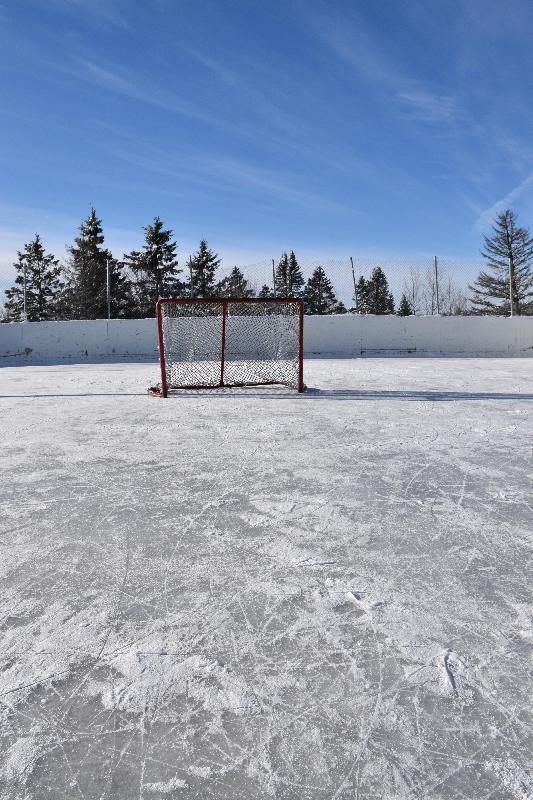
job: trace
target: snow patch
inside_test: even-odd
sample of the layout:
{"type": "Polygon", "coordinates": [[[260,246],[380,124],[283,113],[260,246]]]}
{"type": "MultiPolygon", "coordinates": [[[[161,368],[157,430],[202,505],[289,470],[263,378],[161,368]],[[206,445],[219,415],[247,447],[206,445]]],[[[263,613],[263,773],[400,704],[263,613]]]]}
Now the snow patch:
{"type": "Polygon", "coordinates": [[[188,788],[187,782],[178,778],[174,778],[165,782],[159,781],[161,782],[146,783],[143,785],[143,789],[149,792],[162,795],[167,795],[178,789],[184,789],[188,788]]]}
{"type": "Polygon", "coordinates": [[[532,800],[533,796],[533,775],[531,770],[527,771],[511,759],[507,759],[502,761],[492,760],[487,764],[486,769],[492,771],[499,779],[503,787],[510,792],[515,800],[532,800]]]}
{"type": "Polygon", "coordinates": [[[34,767],[38,752],[38,743],[33,736],[19,738],[8,750],[3,767],[0,773],[1,777],[7,781],[13,781],[17,783],[24,783],[34,767]]]}
{"type": "MultiPolygon", "coordinates": [[[[245,681],[233,673],[230,668],[199,655],[183,658],[173,654],[168,642],[152,641],[145,644],[147,650],[142,652],[132,648],[111,661],[111,665],[117,674],[112,687],[100,686],[103,705],[108,710],[114,709],[138,714],[178,698],[186,698],[200,702],[206,710],[217,713],[230,712],[239,715],[253,708],[256,702],[245,681]]],[[[94,690],[99,689],[96,683],[94,690]]]]}

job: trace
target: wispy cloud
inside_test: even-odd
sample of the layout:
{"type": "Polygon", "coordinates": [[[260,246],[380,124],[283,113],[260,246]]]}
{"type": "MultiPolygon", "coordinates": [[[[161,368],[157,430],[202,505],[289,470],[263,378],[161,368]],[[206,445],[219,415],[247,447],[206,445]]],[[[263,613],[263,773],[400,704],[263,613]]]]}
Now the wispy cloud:
{"type": "Polygon", "coordinates": [[[202,52],[188,48],[187,52],[200,64],[214,75],[217,80],[233,91],[238,98],[240,106],[245,105],[249,108],[252,115],[261,118],[268,127],[278,129],[285,135],[296,137],[301,141],[302,128],[295,120],[295,115],[282,111],[278,103],[273,101],[271,97],[251,84],[249,78],[252,73],[257,77],[259,70],[259,65],[248,65],[246,69],[233,69],[210,56],[207,56],[202,52]]]}
{"type": "Polygon", "coordinates": [[[227,61],[223,62],[197,49],[185,48],[186,52],[214,76],[221,83],[225,84],[229,88],[237,91],[239,99],[252,107],[254,112],[286,130],[299,131],[299,127],[295,122],[294,108],[289,111],[283,111],[280,106],[279,97],[284,93],[281,87],[282,83],[290,98],[294,97],[296,86],[286,72],[277,71],[271,64],[265,74],[265,65],[263,61],[237,56],[230,65],[227,61]],[[263,91],[266,84],[270,91],[263,91]],[[262,81],[262,88],[258,88],[262,81]]]}
{"type": "Polygon", "coordinates": [[[161,109],[213,124],[217,122],[212,115],[208,115],[198,107],[179,97],[177,93],[164,91],[156,87],[143,85],[141,81],[134,82],[120,74],[118,70],[104,67],[89,60],[79,58],[78,63],[79,69],[73,71],[77,77],[99,86],[107,90],[161,109]]]}
{"type": "Polygon", "coordinates": [[[48,11],[54,9],[62,13],[89,21],[96,27],[106,27],[110,25],[125,29],[129,27],[127,13],[127,3],[122,0],[33,0],[38,4],[46,7],[48,11]]]}
{"type": "Polygon", "coordinates": [[[476,230],[481,231],[487,228],[493,220],[496,214],[508,208],[512,208],[518,201],[522,200],[524,196],[528,191],[533,189],[533,171],[530,174],[504,196],[489,207],[485,209],[479,214],[475,224],[476,230]]]}
{"type": "Polygon", "coordinates": [[[149,155],[117,150],[115,156],[136,166],[177,180],[177,185],[182,188],[184,183],[206,188],[211,195],[214,189],[228,193],[251,197],[255,205],[267,205],[267,197],[278,209],[293,205],[312,211],[335,213],[358,213],[354,209],[298,184],[298,179],[285,170],[281,173],[271,170],[261,169],[242,159],[220,156],[203,152],[159,153],[154,151],[149,155]],[[261,194],[256,193],[259,188],[261,194]]]}
{"type": "Polygon", "coordinates": [[[247,102],[248,113],[241,112],[237,121],[227,121],[219,113],[189,102],[177,94],[126,76],[116,68],[108,65],[104,66],[86,58],[77,58],[75,69],[65,68],[73,76],[130,99],[159,108],[170,113],[181,115],[218,129],[232,136],[272,146],[281,151],[293,150],[300,157],[320,162],[331,168],[343,173],[357,174],[373,172],[367,163],[357,160],[352,153],[335,156],[332,152],[310,146],[308,142],[308,132],[304,123],[299,122],[295,116],[284,112],[264,93],[252,87],[235,71],[212,58],[189,49],[188,52],[222,81],[233,88],[238,96],[238,106],[242,107],[243,101],[247,102]],[[257,122],[251,122],[254,116],[257,122]]]}
{"type": "Polygon", "coordinates": [[[451,122],[455,120],[457,116],[457,106],[455,100],[450,96],[443,94],[435,94],[425,90],[414,90],[412,91],[401,91],[396,93],[397,99],[404,108],[412,117],[421,121],[430,122],[451,122]]]}
{"type": "Polygon", "coordinates": [[[296,112],[292,101],[291,109],[284,112],[279,103],[279,85],[283,81],[291,98],[298,96],[299,88],[291,82],[286,73],[277,75],[270,68],[268,83],[273,89],[270,94],[251,85],[250,75],[258,76],[261,65],[248,62],[241,69],[233,68],[199,51],[186,48],[188,53],[237,96],[239,106],[246,105],[248,118],[253,117],[259,118],[259,125],[251,128],[255,138],[271,145],[283,152],[291,150],[301,158],[319,163],[340,173],[352,175],[365,175],[377,179],[376,172],[367,161],[357,158],[352,151],[346,152],[335,151],[332,140],[327,148],[313,146],[309,141],[309,123],[296,112]]]}
{"type": "Polygon", "coordinates": [[[418,75],[414,75],[404,62],[394,59],[383,40],[378,43],[362,16],[353,10],[350,14],[343,16],[329,14],[310,16],[309,23],[316,37],[335,53],[337,57],[350,66],[355,76],[363,83],[379,92],[383,100],[401,111],[404,116],[409,116],[416,120],[431,123],[452,123],[458,114],[457,101],[451,95],[440,92],[418,75]]]}
{"type": "MultiPolygon", "coordinates": [[[[131,101],[197,122],[225,134],[229,146],[242,143],[262,148],[266,158],[272,155],[278,160],[285,158],[289,151],[300,164],[314,163],[345,176],[380,181],[380,169],[345,145],[336,146],[334,137],[328,137],[326,147],[320,140],[320,124],[316,126],[315,109],[305,108],[301,115],[294,107],[294,99],[301,91],[299,82],[285,71],[263,63],[253,55],[216,57],[199,49],[181,47],[180,52],[193,58],[214,76],[220,84],[220,90],[200,81],[200,91],[194,96],[184,96],[179,78],[168,77],[183,74],[178,69],[163,76],[157,72],[161,65],[154,66],[154,72],[148,75],[128,66],[123,62],[118,64],[106,57],[97,58],[94,49],[87,49],[76,40],[76,50],[58,37],[57,43],[63,46],[62,59],[52,59],[42,46],[32,41],[24,42],[25,62],[33,64],[38,79],[48,79],[48,73],[55,73],[100,89],[131,101]],[[279,97],[286,97],[285,107],[279,97]]],[[[83,0],[50,0],[59,7],[85,8],[83,0]]],[[[29,106],[26,112],[34,124],[43,125],[42,114],[32,116],[29,106]]],[[[121,10],[126,5],[117,1],[112,7],[121,10]]],[[[69,119],[68,128],[76,125],[69,119]]],[[[30,0],[39,4],[45,0],[30,0]]]]}
{"type": "Polygon", "coordinates": [[[90,56],[73,55],[72,58],[65,57],[60,60],[53,60],[43,55],[39,47],[30,46],[26,51],[27,58],[34,61],[41,69],[63,74],[71,79],[93,85],[124,98],[199,122],[233,136],[258,141],[265,138],[264,133],[258,125],[257,130],[245,120],[225,118],[220,108],[215,108],[207,103],[193,102],[185,98],[176,90],[158,85],[156,81],[150,81],[144,76],[138,75],[132,69],[126,70],[103,59],[97,62],[90,56]]]}
{"type": "Polygon", "coordinates": [[[237,73],[226,65],[215,59],[211,56],[208,56],[196,49],[185,46],[184,51],[210,72],[215,75],[217,79],[222,81],[231,86],[240,88],[242,85],[242,80],[237,73]]]}
{"type": "MultiPolygon", "coordinates": [[[[291,145],[287,138],[290,133],[301,150],[301,134],[288,117],[284,116],[273,108],[270,109],[270,123],[275,120],[278,127],[284,132],[284,136],[267,131],[264,124],[249,122],[253,113],[239,115],[231,121],[223,117],[220,110],[210,110],[208,106],[192,103],[175,92],[163,89],[152,84],[148,85],[141,79],[132,79],[123,75],[117,68],[99,65],[87,58],[78,58],[74,69],[64,68],[73,76],[98,86],[106,90],[130,99],[176,114],[195,120],[234,136],[244,139],[287,147],[291,145]]],[[[255,112],[266,113],[267,105],[267,98],[256,96],[255,112]]],[[[237,81],[237,77],[231,77],[232,73],[226,70],[225,80],[237,81]]],[[[211,61],[210,68],[220,71],[216,63],[211,61]]]]}
{"type": "Polygon", "coordinates": [[[305,188],[297,189],[294,182],[290,182],[290,175],[284,170],[282,174],[278,174],[274,171],[257,168],[242,160],[234,158],[219,158],[211,157],[205,164],[210,173],[224,179],[241,192],[243,187],[254,190],[259,189],[267,192],[272,196],[285,203],[294,204],[309,209],[333,212],[349,211],[353,214],[353,210],[339,203],[305,188]]]}
{"type": "MultiPolygon", "coordinates": [[[[483,126],[483,135],[495,144],[501,154],[505,164],[513,167],[517,175],[528,173],[533,166],[533,148],[528,134],[530,129],[528,124],[525,129],[526,136],[520,136],[522,129],[515,125],[515,116],[505,121],[504,126],[493,123],[483,126]]],[[[526,120],[527,109],[523,109],[522,119],[526,120]]]]}
{"type": "Polygon", "coordinates": [[[506,4],[506,13],[502,13],[502,6],[497,2],[487,2],[487,0],[461,0],[460,5],[461,11],[465,21],[465,27],[468,31],[470,47],[474,38],[480,39],[486,47],[487,41],[508,40],[518,42],[522,40],[529,43],[531,39],[531,27],[533,23],[533,6],[529,0],[509,0],[506,4]]]}

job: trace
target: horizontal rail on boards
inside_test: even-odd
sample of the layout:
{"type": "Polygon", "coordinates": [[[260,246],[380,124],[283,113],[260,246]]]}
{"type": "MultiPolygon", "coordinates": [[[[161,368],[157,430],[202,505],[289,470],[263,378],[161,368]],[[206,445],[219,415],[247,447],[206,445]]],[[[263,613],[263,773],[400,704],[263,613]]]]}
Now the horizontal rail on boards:
{"type": "Polygon", "coordinates": [[[242,303],[243,304],[284,304],[291,303],[303,307],[303,300],[298,298],[282,298],[278,297],[274,298],[215,298],[160,298],[157,302],[156,307],[165,304],[232,304],[242,303]]]}

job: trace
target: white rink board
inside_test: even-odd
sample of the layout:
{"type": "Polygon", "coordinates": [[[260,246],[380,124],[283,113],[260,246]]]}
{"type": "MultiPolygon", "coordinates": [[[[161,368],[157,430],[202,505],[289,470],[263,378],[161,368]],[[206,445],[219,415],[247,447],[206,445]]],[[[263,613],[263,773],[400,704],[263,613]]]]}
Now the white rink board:
{"type": "Polygon", "coordinates": [[[159,375],[156,362],[6,367],[0,370],[2,469],[0,500],[0,800],[188,800],[416,800],[528,800],[531,796],[531,653],[533,645],[532,510],[533,373],[528,358],[370,359],[309,359],[305,366],[306,394],[280,388],[183,392],[164,401],[145,395],[159,375]]]}
{"type": "MultiPolygon", "coordinates": [[[[514,318],[484,317],[413,317],[340,315],[336,316],[306,316],[304,322],[304,351],[307,355],[316,354],[358,355],[365,354],[438,354],[442,355],[473,354],[533,356],[533,317],[514,318]]],[[[155,320],[150,319],[138,320],[110,320],[0,324],[0,358],[19,358],[29,362],[41,360],[157,356],[157,346],[155,320]]]]}

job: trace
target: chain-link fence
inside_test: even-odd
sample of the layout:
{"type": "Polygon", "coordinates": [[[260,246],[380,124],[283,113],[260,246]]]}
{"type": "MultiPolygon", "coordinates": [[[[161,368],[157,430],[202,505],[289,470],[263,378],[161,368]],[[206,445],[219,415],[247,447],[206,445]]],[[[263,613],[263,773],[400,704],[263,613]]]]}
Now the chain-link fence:
{"type": "MultiPolygon", "coordinates": [[[[404,293],[414,313],[419,315],[432,314],[467,314],[470,308],[468,285],[475,281],[484,264],[479,261],[458,261],[432,256],[425,258],[394,260],[354,257],[327,259],[301,260],[299,264],[305,281],[309,279],[316,267],[321,266],[332,284],[337,299],[350,310],[358,307],[357,286],[361,275],[368,281],[377,267],[381,268],[385,275],[397,309],[404,293]]],[[[265,284],[273,291],[277,259],[266,259],[257,263],[245,265],[226,265],[220,269],[221,277],[229,274],[233,266],[238,266],[257,294],[265,284]]]]}
{"type": "MultiPolygon", "coordinates": [[[[348,309],[358,310],[360,299],[357,295],[357,286],[361,276],[369,281],[375,268],[380,267],[386,277],[396,311],[403,294],[407,298],[412,312],[418,315],[439,314],[468,314],[471,310],[468,285],[473,283],[484,266],[482,261],[454,260],[431,256],[423,258],[381,259],[354,256],[344,258],[316,259],[297,259],[305,282],[309,279],[316,267],[321,266],[332,285],[337,299],[348,309]]],[[[265,285],[274,295],[275,289],[274,275],[279,257],[267,258],[252,264],[226,263],[219,268],[216,277],[218,281],[229,275],[235,266],[239,267],[251,290],[257,295],[265,285]]],[[[4,302],[6,289],[14,285],[15,271],[10,274],[0,275],[0,312],[4,302]]],[[[188,291],[188,270],[183,265],[180,277],[188,291]]]]}

